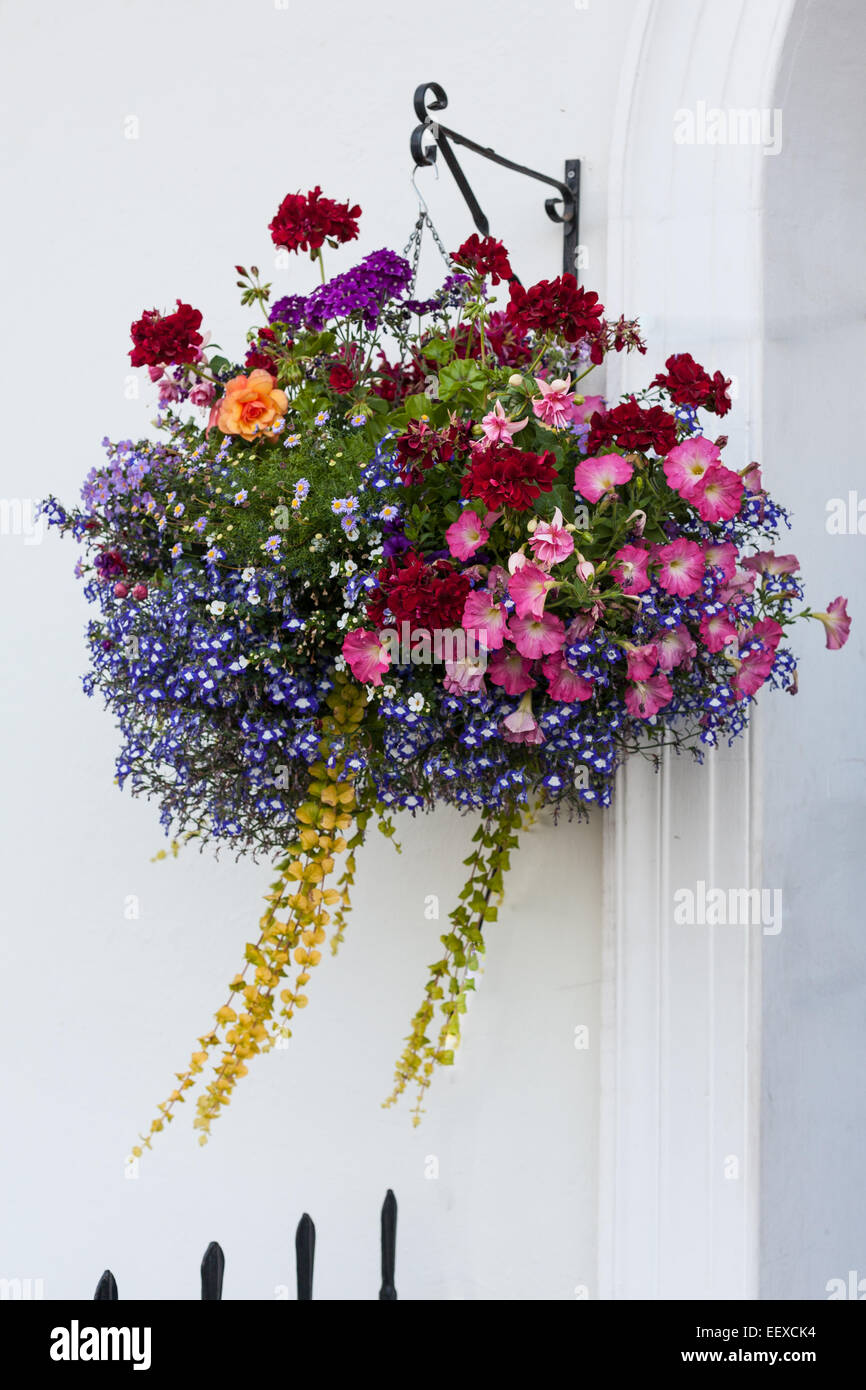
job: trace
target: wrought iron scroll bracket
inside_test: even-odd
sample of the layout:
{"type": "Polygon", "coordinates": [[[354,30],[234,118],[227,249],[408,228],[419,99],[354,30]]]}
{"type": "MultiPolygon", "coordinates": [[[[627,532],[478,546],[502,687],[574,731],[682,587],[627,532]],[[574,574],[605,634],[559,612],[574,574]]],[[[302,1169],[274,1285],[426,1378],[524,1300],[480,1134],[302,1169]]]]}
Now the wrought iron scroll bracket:
{"type": "Polygon", "coordinates": [[[545,211],[550,220],[563,225],[563,270],[575,274],[578,251],[580,180],[580,160],[566,160],[564,182],[514,162],[442,124],[430,114],[445,110],[448,104],[447,95],[439,83],[429,82],[418,85],[414,94],[414,109],[420,123],[411,133],[410,148],[415,165],[422,166],[434,165],[439,151],[453,176],[470,211],[475,226],[482,236],[489,236],[489,223],[456,156],[453,146],[460,145],[505,168],[550,185],[558,191],[559,196],[545,199],[545,211]],[[425,143],[428,135],[433,143],[425,143]]]}

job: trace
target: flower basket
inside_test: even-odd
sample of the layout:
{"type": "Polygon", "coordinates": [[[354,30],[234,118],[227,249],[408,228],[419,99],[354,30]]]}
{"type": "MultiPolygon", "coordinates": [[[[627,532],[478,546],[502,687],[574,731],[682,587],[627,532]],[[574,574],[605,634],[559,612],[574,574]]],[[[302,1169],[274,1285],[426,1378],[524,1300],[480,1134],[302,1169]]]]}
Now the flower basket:
{"type": "Polygon", "coordinates": [[[202,313],[179,300],[173,312],[146,311],[132,327],[132,364],[147,370],[160,399],[155,438],[105,443],[106,459],[87,476],[79,509],[44,503],[50,521],[85,545],[78,569],[93,608],[85,691],[103,696],[120,729],[119,784],[156,801],[173,853],[188,840],[274,858],[274,882],[224,998],[134,1153],[149,1145],[200,1081],[195,1123],[203,1143],[252,1059],[291,1032],[323,955],[343,940],[358,852],[371,825],[393,838],[395,811],[427,812],[446,801],[473,818],[465,886],[451,914],[396,1068],[389,1104],[410,1090],[417,1124],[436,1067],[452,1063],[476,972],[524,819],[542,806],[568,819],[610,804],[617,766],[630,754],[654,758],[665,745],[696,755],[740,735],[763,685],[796,693],[796,664],[787,631],[799,616],[821,621],[829,648],[843,645],[850,624],[842,597],[817,614],[804,606],[797,558],[778,547],[789,518],[764,488],[758,463],[735,458],[715,421],[729,412],[728,380],[679,352],[639,392],[611,402],[590,382],[609,352],[646,352],[636,321],[608,318],[597,296],[566,275],[524,288],[500,242],[473,236],[452,255],[441,289],[423,302],[414,298],[413,264],[386,248],[327,279],[323,253],[356,239],[360,208],[323,197],[320,189],[285,197],[269,229],[283,252],[308,254],[321,283],[275,300],[256,269],[236,268],[243,303],[262,318],[237,361],[202,335],[202,313]]]}

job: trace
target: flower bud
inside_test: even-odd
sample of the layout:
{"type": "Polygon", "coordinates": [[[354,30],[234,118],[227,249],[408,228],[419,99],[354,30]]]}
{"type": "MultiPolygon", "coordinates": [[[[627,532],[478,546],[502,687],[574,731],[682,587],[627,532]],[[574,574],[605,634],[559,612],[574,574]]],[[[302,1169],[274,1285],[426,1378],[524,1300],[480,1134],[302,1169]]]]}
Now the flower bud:
{"type": "Polygon", "coordinates": [[[519,374],[515,373],[510,376],[508,380],[508,385],[515,389],[521,387],[523,384],[523,377],[519,374]]]}

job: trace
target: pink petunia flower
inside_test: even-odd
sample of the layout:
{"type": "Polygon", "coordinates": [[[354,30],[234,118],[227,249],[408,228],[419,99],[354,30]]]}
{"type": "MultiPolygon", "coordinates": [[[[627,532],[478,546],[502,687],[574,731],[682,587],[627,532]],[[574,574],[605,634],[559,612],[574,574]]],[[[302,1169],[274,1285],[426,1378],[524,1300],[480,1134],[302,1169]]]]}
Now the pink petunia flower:
{"type": "Polygon", "coordinates": [[[498,598],[504,597],[508,589],[509,575],[509,571],[500,565],[494,565],[489,570],[487,577],[487,589],[498,598]]]}
{"type": "Polygon", "coordinates": [[[741,478],[722,464],[710,464],[690,493],[688,499],[697,510],[702,520],[710,524],[731,519],[739,513],[745,489],[741,478]]]}
{"type": "Polygon", "coordinates": [[[465,600],[462,618],[462,626],[468,632],[474,632],[480,645],[490,652],[496,651],[503,646],[505,640],[507,614],[504,605],[486,589],[470,591],[465,600]]]}
{"type": "Polygon", "coordinates": [[[510,421],[500,402],[497,398],[494,409],[482,419],[481,426],[487,441],[495,443],[502,441],[508,444],[511,440],[513,435],[525,428],[529,422],[527,418],[521,421],[510,421]]]}
{"type": "Polygon", "coordinates": [[[503,720],[503,732],[505,741],[512,743],[525,743],[535,745],[544,743],[544,736],[532,712],[531,699],[531,694],[527,693],[523,697],[517,709],[503,720]]]}
{"type": "Polygon", "coordinates": [[[753,495],[762,492],[762,476],[760,467],[757,462],[752,462],[744,469],[740,473],[746,491],[753,495]]]}
{"type": "Polygon", "coordinates": [[[548,681],[548,695],[554,700],[567,703],[589,700],[593,691],[593,683],[579,675],[570,668],[564,658],[560,654],[548,656],[542,664],[542,670],[548,681]]]}
{"type": "Polygon", "coordinates": [[[551,522],[539,522],[529,542],[538,563],[549,567],[567,558],[574,550],[574,543],[570,534],[563,524],[562,511],[557,507],[551,522]]]}
{"type": "Polygon", "coordinates": [[[796,556],[792,554],[780,556],[776,556],[772,550],[759,552],[746,558],[741,561],[743,569],[759,574],[768,574],[772,576],[778,576],[796,573],[799,569],[799,562],[796,556]]]}
{"type": "Polygon", "coordinates": [[[732,579],[736,570],[736,563],[738,554],[736,546],[730,542],[717,542],[704,547],[704,556],[708,568],[721,569],[723,578],[727,581],[732,579]]]}
{"type": "Polygon", "coordinates": [[[651,583],[647,570],[650,559],[649,551],[641,547],[627,545],[622,547],[615,553],[613,565],[610,572],[627,595],[639,595],[650,589],[651,583]]]}
{"type": "Polygon", "coordinates": [[[605,412],[605,402],[603,397],[599,395],[591,395],[583,398],[582,402],[573,401],[570,417],[574,425],[588,425],[593,414],[605,412]]]}
{"type": "Polygon", "coordinates": [[[569,645],[586,637],[594,630],[604,611],[604,605],[596,601],[587,612],[578,612],[571,620],[566,632],[566,641],[569,645]]]}
{"type": "Polygon", "coordinates": [[[667,672],[691,661],[697,653],[697,648],[689,629],[682,623],[675,628],[665,630],[656,636],[655,643],[658,649],[658,664],[661,671],[667,672]]]}
{"type": "Polygon", "coordinates": [[[489,538],[489,531],[473,510],[467,508],[454,523],[447,528],[445,536],[450,554],[464,561],[470,559],[480,547],[484,545],[489,538]]]}
{"type": "Polygon", "coordinates": [[[832,650],[840,649],[847,641],[850,633],[851,619],[847,611],[847,599],[841,596],[836,598],[829,604],[827,612],[815,612],[810,615],[822,622],[825,628],[826,640],[826,648],[832,650]]]}
{"type": "Polygon", "coordinates": [[[626,689],[625,702],[627,708],[634,718],[649,719],[673,699],[673,690],[665,674],[657,673],[646,680],[630,683],[626,689]]]}
{"type": "Polygon", "coordinates": [[[770,674],[775,658],[775,652],[769,648],[761,647],[747,653],[737,661],[737,668],[731,684],[740,699],[756,694],[770,674]]]}
{"type": "Polygon", "coordinates": [[[753,593],[758,577],[753,573],[749,574],[737,570],[732,578],[725,583],[719,590],[719,597],[722,602],[736,607],[753,593]]]}
{"type": "Polygon", "coordinates": [[[534,378],[542,396],[532,400],[532,408],[534,413],[544,424],[557,429],[563,428],[572,417],[573,395],[569,393],[571,378],[570,373],[564,381],[558,378],[549,383],[539,377],[534,378]]]}
{"type": "Polygon", "coordinates": [[[784,630],[779,622],[771,618],[761,618],[753,624],[744,638],[744,643],[756,639],[760,640],[763,645],[775,651],[784,635],[784,630]]]}
{"type": "Polygon", "coordinates": [[[737,629],[726,612],[722,612],[711,616],[704,615],[700,622],[699,629],[702,642],[709,652],[717,653],[727,646],[737,635],[737,629]]]}
{"type": "Polygon", "coordinates": [[[465,658],[455,661],[445,660],[445,674],[443,678],[443,686],[448,693],[459,695],[474,693],[485,690],[484,677],[485,667],[483,663],[476,659],[465,658]]]}
{"type": "Polygon", "coordinates": [[[632,680],[643,681],[654,673],[658,666],[658,648],[655,642],[637,646],[630,646],[626,648],[627,664],[627,677],[632,680]]]}
{"type": "Polygon", "coordinates": [[[345,635],[342,645],[342,653],[350,668],[355,679],[363,683],[378,686],[382,684],[381,674],[388,670],[391,663],[390,654],[381,641],[378,632],[371,630],[357,629],[345,635]]]}
{"type": "Polygon", "coordinates": [[[775,619],[765,618],[757,621],[743,634],[739,649],[750,648],[734,661],[736,668],[732,686],[740,699],[756,694],[772,671],[776,650],[784,634],[782,626],[775,619]]]}
{"type": "Polygon", "coordinates": [[[672,543],[655,548],[654,559],[661,566],[658,577],[658,583],[667,592],[680,596],[687,596],[695,592],[700,588],[705,570],[705,563],[703,553],[699,545],[687,539],[680,537],[672,543]]]}
{"type": "Polygon", "coordinates": [[[622,456],[617,454],[608,454],[583,460],[575,469],[575,488],[588,502],[597,503],[605,495],[632,478],[634,471],[633,465],[622,456]]]}
{"type": "Polygon", "coordinates": [[[565,638],[565,629],[562,620],[554,615],[545,612],[540,618],[529,616],[521,618],[513,614],[509,621],[508,631],[521,655],[530,659],[534,659],[561,651],[565,638]]]}
{"type": "Polygon", "coordinates": [[[686,500],[690,500],[694,489],[710,466],[721,463],[721,454],[716,445],[702,436],[695,436],[674,447],[664,459],[663,469],[670,487],[681,494],[686,500]]]}
{"type": "Polygon", "coordinates": [[[530,616],[537,618],[542,616],[548,592],[557,585],[548,573],[533,563],[529,562],[514,571],[509,580],[509,593],[514,602],[518,619],[530,616]]]}
{"type": "Polygon", "coordinates": [[[489,661],[487,674],[494,685],[502,686],[507,694],[511,696],[527,691],[535,687],[536,682],[531,675],[531,663],[512,647],[508,647],[496,651],[489,661]]]}

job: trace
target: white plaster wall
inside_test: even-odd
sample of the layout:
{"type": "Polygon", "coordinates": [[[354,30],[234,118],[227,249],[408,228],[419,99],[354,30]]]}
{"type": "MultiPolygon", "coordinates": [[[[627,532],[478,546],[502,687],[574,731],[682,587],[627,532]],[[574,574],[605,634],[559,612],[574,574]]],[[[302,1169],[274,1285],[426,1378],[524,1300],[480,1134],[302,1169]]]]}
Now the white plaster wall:
{"type": "Polygon", "coordinates": [[[836,594],[848,594],[854,621],[850,643],[841,653],[826,653],[819,627],[800,636],[800,691],[795,700],[778,700],[764,726],[766,776],[765,881],[784,891],[784,930],[764,946],[762,1294],[769,1298],[826,1299],[828,1280],[866,1277],[866,1210],[862,1181],[866,1126],[863,1044],[866,990],[862,873],[866,828],[866,742],[862,701],[866,604],[866,534],[828,535],[826,502],[866,492],[861,434],[866,338],[866,285],[863,274],[862,231],[866,217],[866,179],[862,151],[866,98],[862,75],[866,42],[866,10],[854,0],[823,0],[796,6],[773,103],[784,111],[784,146],[781,156],[767,161],[764,250],[767,335],[765,453],[771,477],[794,511],[789,548],[801,558],[813,608],[823,608],[836,594]]]}
{"type": "MultiPolygon", "coordinates": [[[[318,1221],[318,1295],[337,1299],[375,1296],[379,1202],[390,1184],[401,1202],[397,1282],[403,1298],[570,1298],[580,1284],[595,1292],[598,1050],[574,1051],[574,1026],[585,1022],[597,1037],[601,828],[537,826],[520,853],[457,1067],[436,1084],[427,1121],[413,1133],[406,1113],[378,1109],[433,948],[435,925],[422,917],[426,893],[453,901],[471,825],[449,815],[401,825],[401,860],[376,835],[361,863],[354,915],[341,957],[322,966],[290,1048],[257,1062],[206,1150],[196,1148],[187,1108],[131,1182],[123,1176],[123,1158],[223,993],[269,880],[267,867],[188,856],[174,863],[149,862],[161,843],[153,811],[112,787],[115,738],[108,717],[79,693],[86,608],[72,574],[72,545],[0,535],[3,969],[0,1179],[0,1276],[43,1278],[47,1297],[86,1296],[107,1263],[126,1297],[196,1297],[198,1260],[208,1240],[219,1238],[227,1254],[226,1297],[266,1298],[291,1275],[293,1226],[304,1208],[318,1221]],[[140,920],[124,920],[125,895],[139,895],[140,920]],[[424,1178],[429,1154],[439,1157],[439,1179],[424,1178]]],[[[202,307],[216,339],[238,347],[246,322],[234,289],[233,263],[269,263],[267,224],[284,192],[316,183],[365,207],[358,253],[404,241],[415,215],[408,154],[414,84],[434,77],[449,91],[453,124],[515,158],[556,173],[567,156],[584,159],[582,240],[590,247],[589,282],[602,289],[607,157],[618,67],[634,3],[441,3],[432,10],[334,0],[277,8],[266,0],[88,0],[80,6],[9,0],[2,15],[2,98],[8,203],[4,229],[5,378],[16,404],[5,412],[0,493],[5,498],[73,497],[106,432],[115,438],[144,432],[152,406],[125,398],[127,327],[143,306],[183,298],[202,307]],[[124,139],[126,117],[140,120],[140,139],[124,139]]],[[[559,271],[560,235],[542,214],[543,190],[466,156],[471,181],[526,281],[559,271]]],[[[418,176],[449,247],[472,230],[455,188],[427,171],[418,176]]],[[[304,287],[284,272],[277,287],[304,287]]]]}

